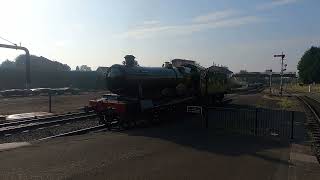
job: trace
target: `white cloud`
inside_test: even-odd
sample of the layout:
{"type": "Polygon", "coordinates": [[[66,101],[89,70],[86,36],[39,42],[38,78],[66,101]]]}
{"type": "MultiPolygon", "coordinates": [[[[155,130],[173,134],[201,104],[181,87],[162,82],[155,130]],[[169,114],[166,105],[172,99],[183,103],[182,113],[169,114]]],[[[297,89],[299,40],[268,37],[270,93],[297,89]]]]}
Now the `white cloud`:
{"type": "Polygon", "coordinates": [[[273,0],[270,2],[258,5],[257,8],[258,10],[262,10],[269,9],[281,6],[292,4],[297,2],[301,0],[273,0]]]}
{"type": "Polygon", "coordinates": [[[54,42],[55,47],[59,48],[63,48],[67,47],[70,43],[70,40],[58,40],[54,42]]]}
{"type": "Polygon", "coordinates": [[[261,22],[261,18],[254,16],[229,17],[232,13],[233,15],[235,11],[223,11],[227,13],[222,13],[222,10],[218,13],[211,13],[208,15],[198,16],[192,19],[190,23],[186,24],[174,25],[162,25],[158,22],[153,26],[146,26],[144,22],[142,26],[132,29],[117,36],[123,38],[131,38],[138,39],[151,37],[159,35],[183,35],[206,30],[219,28],[234,27],[243,25],[248,24],[261,22]]]}
{"type": "Polygon", "coordinates": [[[194,18],[193,17],[193,22],[198,23],[207,23],[205,22],[215,21],[227,18],[234,15],[238,13],[237,11],[230,9],[229,10],[225,10],[221,11],[213,12],[203,15],[198,16],[194,18]]]}
{"type": "Polygon", "coordinates": [[[147,20],[149,21],[144,21],[143,24],[146,25],[156,25],[160,23],[159,21],[155,20],[147,20]]]}

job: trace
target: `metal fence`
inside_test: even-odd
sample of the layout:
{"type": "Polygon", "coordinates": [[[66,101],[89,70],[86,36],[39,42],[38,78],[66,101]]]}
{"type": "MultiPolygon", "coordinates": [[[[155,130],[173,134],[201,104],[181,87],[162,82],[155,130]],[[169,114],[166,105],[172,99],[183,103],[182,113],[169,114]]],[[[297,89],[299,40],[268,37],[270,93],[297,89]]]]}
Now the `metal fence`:
{"type": "Polygon", "coordinates": [[[248,135],[261,136],[270,136],[284,138],[288,138],[293,139],[295,132],[295,123],[297,119],[301,120],[305,116],[301,113],[292,111],[277,110],[257,108],[255,109],[245,109],[225,108],[221,108],[211,107],[209,108],[204,108],[203,113],[204,122],[206,127],[212,129],[216,131],[221,131],[231,133],[236,133],[248,135]]]}

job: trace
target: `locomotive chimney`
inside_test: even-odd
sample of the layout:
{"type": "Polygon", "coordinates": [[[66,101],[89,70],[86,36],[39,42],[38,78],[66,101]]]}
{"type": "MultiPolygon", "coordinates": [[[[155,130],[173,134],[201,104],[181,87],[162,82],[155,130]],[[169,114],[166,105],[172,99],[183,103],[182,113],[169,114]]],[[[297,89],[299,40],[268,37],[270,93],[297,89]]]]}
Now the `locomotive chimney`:
{"type": "Polygon", "coordinates": [[[135,56],[131,55],[127,55],[123,58],[125,58],[125,62],[124,62],[126,66],[131,66],[129,67],[135,66],[136,62],[135,64],[135,56]]]}

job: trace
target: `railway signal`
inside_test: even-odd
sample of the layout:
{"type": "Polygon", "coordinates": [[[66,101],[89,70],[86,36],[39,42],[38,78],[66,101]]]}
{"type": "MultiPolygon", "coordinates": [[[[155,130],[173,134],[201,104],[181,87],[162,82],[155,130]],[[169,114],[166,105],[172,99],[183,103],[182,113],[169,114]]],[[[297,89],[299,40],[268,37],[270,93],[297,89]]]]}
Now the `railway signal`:
{"type": "Polygon", "coordinates": [[[280,78],[281,76],[280,85],[280,94],[282,97],[283,93],[283,77],[284,71],[286,71],[287,64],[284,64],[284,59],[285,61],[284,57],[285,59],[285,54],[282,53],[284,52],[280,53],[282,54],[274,55],[275,59],[276,57],[280,57],[281,59],[281,67],[280,78]]]}

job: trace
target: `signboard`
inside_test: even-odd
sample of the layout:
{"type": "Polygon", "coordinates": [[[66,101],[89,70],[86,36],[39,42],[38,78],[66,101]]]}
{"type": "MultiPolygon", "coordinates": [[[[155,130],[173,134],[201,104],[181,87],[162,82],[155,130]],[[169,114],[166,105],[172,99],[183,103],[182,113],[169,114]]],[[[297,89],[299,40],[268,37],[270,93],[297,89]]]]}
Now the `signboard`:
{"type": "Polygon", "coordinates": [[[201,114],[202,116],[202,111],[203,113],[202,108],[201,106],[187,106],[187,111],[188,113],[201,114]]]}

